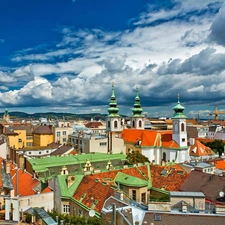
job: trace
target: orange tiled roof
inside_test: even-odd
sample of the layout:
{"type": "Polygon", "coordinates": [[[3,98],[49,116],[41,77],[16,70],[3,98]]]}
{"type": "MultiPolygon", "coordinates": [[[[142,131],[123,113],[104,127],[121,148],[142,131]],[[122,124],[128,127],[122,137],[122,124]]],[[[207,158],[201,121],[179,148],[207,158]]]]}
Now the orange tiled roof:
{"type": "Polygon", "coordinates": [[[134,143],[134,145],[137,141],[141,141],[141,146],[155,146],[169,148],[179,148],[179,146],[172,138],[172,131],[170,130],[165,131],[147,130],[128,129],[124,129],[122,132],[121,136],[124,140],[126,142],[134,143]]]}
{"type": "Polygon", "coordinates": [[[47,187],[40,193],[47,193],[52,192],[52,189],[48,187],[47,187]]]}
{"type": "MultiPolygon", "coordinates": [[[[27,172],[20,169],[18,171],[18,194],[21,196],[25,196],[34,195],[38,193],[33,189],[41,182],[37,179],[33,178],[31,174],[27,172]]],[[[13,169],[10,170],[10,174],[14,188],[15,191],[16,189],[16,179],[17,181],[16,174],[16,169],[11,168],[13,169]]],[[[49,188],[47,188],[42,192],[47,193],[45,192],[49,192],[52,190],[49,188]]]]}
{"type": "Polygon", "coordinates": [[[111,187],[112,184],[114,184],[114,180],[118,172],[122,172],[127,174],[133,176],[143,179],[148,179],[148,172],[146,164],[145,166],[141,166],[137,169],[136,167],[110,171],[88,175],[85,176],[74,194],[73,197],[79,201],[80,199],[82,203],[88,207],[92,207],[91,206],[96,199],[97,203],[94,209],[98,212],[100,213],[106,199],[114,195],[114,191],[111,187]],[[83,200],[82,198],[83,195],[83,200]]]}
{"type": "Polygon", "coordinates": [[[217,160],[213,161],[215,162],[215,167],[218,169],[225,170],[225,162],[222,158],[221,160],[217,160]]]}
{"type": "Polygon", "coordinates": [[[191,146],[189,151],[190,155],[190,156],[194,156],[198,157],[203,156],[207,156],[215,154],[211,149],[211,148],[208,147],[201,143],[200,141],[196,140],[195,141],[194,145],[191,146]]]}
{"type": "Polygon", "coordinates": [[[152,186],[157,188],[166,190],[167,191],[179,191],[180,188],[186,179],[188,175],[186,171],[179,165],[177,164],[178,165],[169,166],[165,166],[151,165],[151,172],[152,182],[152,186]],[[164,169],[165,172],[168,171],[168,174],[166,174],[162,173],[164,169]]]}

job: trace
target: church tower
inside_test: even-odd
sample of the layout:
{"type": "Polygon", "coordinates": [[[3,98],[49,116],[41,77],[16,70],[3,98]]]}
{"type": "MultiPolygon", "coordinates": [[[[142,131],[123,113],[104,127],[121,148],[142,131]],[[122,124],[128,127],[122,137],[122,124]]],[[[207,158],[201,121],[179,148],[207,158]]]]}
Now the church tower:
{"type": "Polygon", "coordinates": [[[3,116],[3,123],[7,123],[7,125],[10,121],[10,118],[7,107],[5,110],[5,112],[3,116]]]}
{"type": "Polygon", "coordinates": [[[120,117],[118,113],[119,111],[119,110],[117,106],[116,98],[114,90],[114,83],[112,83],[112,89],[111,98],[108,110],[108,115],[106,118],[106,131],[108,134],[108,153],[112,153],[112,147],[113,141],[112,141],[114,137],[119,136],[120,133],[122,129],[121,121],[122,121],[121,115],[120,117]]]}
{"type": "Polygon", "coordinates": [[[172,136],[173,140],[177,142],[178,143],[180,147],[187,147],[187,139],[186,122],[186,118],[187,118],[183,112],[185,108],[180,103],[180,97],[178,94],[178,101],[177,105],[173,107],[174,113],[173,118],[172,116],[173,128],[173,132],[172,136]]]}
{"type": "Polygon", "coordinates": [[[142,111],[139,95],[138,92],[138,87],[136,87],[136,94],[134,104],[134,106],[132,110],[133,114],[130,118],[130,124],[131,128],[140,129],[144,129],[144,116],[142,114],[143,109],[142,111]]]}

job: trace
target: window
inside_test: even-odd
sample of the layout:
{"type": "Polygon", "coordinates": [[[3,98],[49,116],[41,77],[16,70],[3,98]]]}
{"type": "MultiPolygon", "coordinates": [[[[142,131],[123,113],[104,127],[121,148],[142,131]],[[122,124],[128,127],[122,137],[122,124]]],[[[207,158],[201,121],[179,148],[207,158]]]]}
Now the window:
{"type": "Polygon", "coordinates": [[[136,190],[132,190],[132,198],[135,202],[136,200],[136,190]]]}
{"type": "Polygon", "coordinates": [[[182,138],[182,142],[185,142],[185,138],[182,138]]]}
{"type": "Polygon", "coordinates": [[[166,161],[166,154],[167,153],[163,152],[163,161],[166,161]]]}
{"type": "Polygon", "coordinates": [[[18,142],[21,143],[22,141],[22,139],[18,139],[18,142]]]}
{"type": "Polygon", "coordinates": [[[174,123],[174,132],[178,132],[178,124],[176,123],[174,123]]]}
{"type": "Polygon", "coordinates": [[[142,127],[142,122],[143,121],[139,120],[139,127],[142,127]]]}
{"type": "Polygon", "coordinates": [[[47,151],[46,149],[46,153],[49,153],[48,149],[47,151]]]}
{"type": "Polygon", "coordinates": [[[63,131],[63,135],[66,135],[66,131],[63,131]]]}
{"type": "Polygon", "coordinates": [[[28,153],[31,154],[31,152],[28,153]]]}
{"type": "Polygon", "coordinates": [[[63,138],[63,142],[66,142],[66,138],[63,138]]]}
{"type": "Polygon", "coordinates": [[[118,124],[118,122],[116,121],[114,121],[114,127],[117,128],[118,124]]]}
{"type": "Polygon", "coordinates": [[[78,215],[81,217],[83,215],[82,210],[79,209],[78,211],[78,215]]]}
{"type": "Polygon", "coordinates": [[[41,154],[41,152],[38,153],[41,154]]]}
{"type": "Polygon", "coordinates": [[[183,133],[184,129],[184,123],[182,123],[181,126],[181,130],[183,133]]]}
{"type": "Polygon", "coordinates": [[[60,132],[57,132],[57,137],[60,137],[60,132]]]}
{"type": "Polygon", "coordinates": [[[141,196],[141,201],[142,203],[146,203],[146,193],[142,193],[141,196]]]}
{"type": "Polygon", "coordinates": [[[110,121],[108,121],[108,128],[110,128],[110,121]]]}
{"type": "Polygon", "coordinates": [[[33,143],[31,142],[27,142],[26,145],[28,147],[33,146],[33,143]]]}
{"type": "Polygon", "coordinates": [[[161,221],[161,215],[159,214],[155,214],[154,216],[154,220],[157,221],[161,221]]]}
{"type": "Polygon", "coordinates": [[[63,213],[69,214],[70,212],[70,206],[68,205],[63,205],[63,213]]]}
{"type": "Polygon", "coordinates": [[[133,119],[132,124],[133,122],[133,128],[135,128],[135,121],[133,119]]]}
{"type": "Polygon", "coordinates": [[[108,144],[106,142],[102,142],[101,141],[100,146],[106,146],[108,144]]]}
{"type": "Polygon", "coordinates": [[[32,140],[34,138],[31,136],[26,136],[26,140],[32,140]]]}

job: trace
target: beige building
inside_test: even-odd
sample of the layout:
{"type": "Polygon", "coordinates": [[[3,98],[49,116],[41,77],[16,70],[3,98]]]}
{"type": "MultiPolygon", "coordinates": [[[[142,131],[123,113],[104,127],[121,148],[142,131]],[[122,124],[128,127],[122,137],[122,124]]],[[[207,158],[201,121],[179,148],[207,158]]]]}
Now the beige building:
{"type": "Polygon", "coordinates": [[[64,144],[68,143],[68,137],[72,132],[73,134],[73,128],[69,126],[56,126],[58,127],[53,127],[53,136],[54,142],[62,144],[64,144]]]}
{"type": "Polygon", "coordinates": [[[118,134],[112,134],[111,138],[110,139],[105,135],[86,134],[82,131],[83,132],[74,133],[69,135],[68,139],[68,143],[74,146],[76,150],[77,150],[81,153],[89,153],[93,152],[106,153],[108,152],[108,143],[111,142],[112,146],[112,152],[115,153],[125,153],[125,145],[123,139],[119,137],[121,136],[118,134]]]}

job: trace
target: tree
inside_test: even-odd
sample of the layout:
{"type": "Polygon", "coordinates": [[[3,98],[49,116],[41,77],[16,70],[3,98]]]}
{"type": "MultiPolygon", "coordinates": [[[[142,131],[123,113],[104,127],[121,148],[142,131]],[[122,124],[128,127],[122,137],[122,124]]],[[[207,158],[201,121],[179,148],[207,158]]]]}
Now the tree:
{"type": "Polygon", "coordinates": [[[224,153],[224,147],[225,143],[221,140],[215,140],[211,142],[205,142],[207,143],[202,142],[205,146],[210,147],[214,152],[219,154],[219,156],[223,155],[221,154],[224,153]]]}
{"type": "Polygon", "coordinates": [[[129,152],[126,158],[127,159],[126,164],[128,165],[132,165],[137,163],[141,163],[150,162],[148,158],[140,153],[139,151],[132,151],[130,154],[129,152]]]}
{"type": "Polygon", "coordinates": [[[64,224],[68,224],[85,225],[103,225],[103,222],[99,219],[95,217],[87,217],[89,218],[82,216],[78,216],[66,214],[61,214],[54,210],[50,212],[47,213],[50,215],[56,220],[56,216],[58,216],[58,221],[64,220],[64,224]]]}

